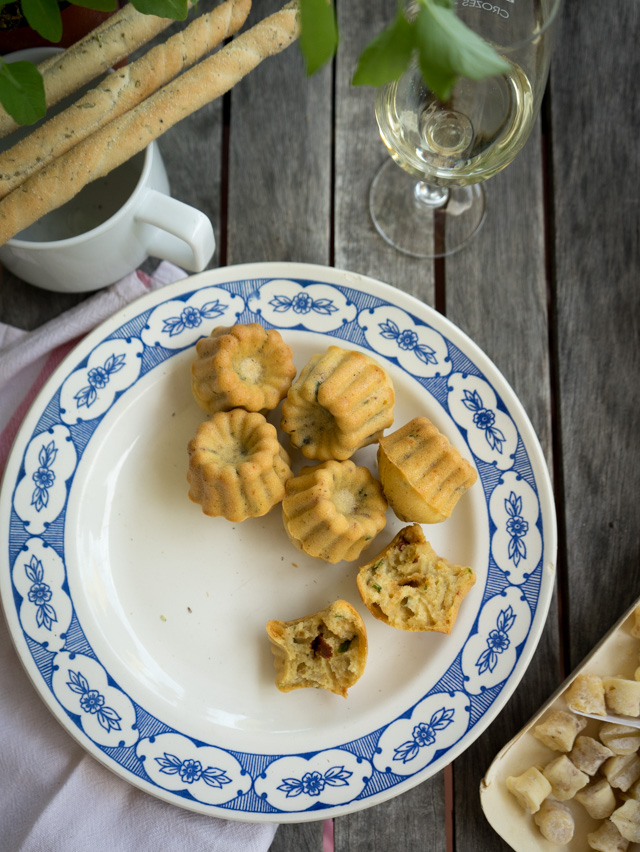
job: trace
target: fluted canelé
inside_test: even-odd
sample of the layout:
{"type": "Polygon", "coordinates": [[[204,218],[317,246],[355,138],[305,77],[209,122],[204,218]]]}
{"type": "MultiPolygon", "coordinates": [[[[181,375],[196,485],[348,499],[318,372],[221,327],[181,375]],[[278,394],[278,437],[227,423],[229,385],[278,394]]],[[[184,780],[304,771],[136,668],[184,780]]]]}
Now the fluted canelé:
{"type": "Polygon", "coordinates": [[[267,330],[257,323],[227,327],[221,326],[213,330],[210,336],[199,340],[196,345],[197,354],[191,366],[193,395],[201,408],[209,413],[241,408],[251,411],[267,411],[275,409],[286,394],[296,371],[291,348],[286,344],[276,329],[267,330]]]}
{"type": "Polygon", "coordinates": [[[387,503],[380,484],[365,467],[355,465],[350,459],[342,462],[331,460],[318,465],[303,468],[299,475],[288,480],[282,506],[285,529],[293,544],[307,554],[331,563],[355,560],[385,526],[387,503]]]}
{"type": "Polygon", "coordinates": [[[314,355],[307,363],[291,387],[283,404],[281,427],[289,435],[292,445],[300,450],[306,458],[320,460],[344,460],[351,457],[357,449],[375,442],[393,422],[394,391],[391,379],[378,363],[363,353],[332,346],[324,353],[314,355]]]}
{"type": "Polygon", "coordinates": [[[379,473],[387,500],[398,518],[406,522],[437,523],[449,517],[461,496],[473,485],[477,478],[476,470],[426,417],[416,417],[399,429],[380,439],[378,453],[378,463],[379,473]]]}
{"type": "Polygon", "coordinates": [[[235,409],[229,412],[218,412],[208,420],[200,424],[194,437],[189,443],[189,467],[187,477],[190,487],[188,496],[192,501],[200,504],[203,512],[214,517],[221,516],[231,521],[239,521],[264,515],[283,499],[285,492],[285,483],[292,475],[288,453],[278,442],[276,429],[259,412],[248,412],[243,409],[235,409]]]}

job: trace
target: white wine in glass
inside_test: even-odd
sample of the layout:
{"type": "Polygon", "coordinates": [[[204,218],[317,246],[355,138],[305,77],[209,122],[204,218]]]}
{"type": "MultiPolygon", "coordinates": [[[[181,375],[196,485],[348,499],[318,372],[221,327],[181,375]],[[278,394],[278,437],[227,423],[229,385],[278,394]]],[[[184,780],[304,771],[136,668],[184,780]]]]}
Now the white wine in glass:
{"type": "Polygon", "coordinates": [[[553,27],[562,0],[502,0],[501,4],[479,0],[457,0],[456,13],[468,27],[487,41],[503,59],[508,70],[503,74],[478,80],[460,77],[446,103],[439,100],[426,86],[417,61],[397,80],[379,89],[374,108],[381,136],[391,156],[375,176],[370,191],[370,211],[377,230],[394,247],[407,254],[419,257],[445,256],[461,249],[480,227],[485,218],[485,195],[481,183],[508,165],[526,143],[538,114],[548,75],[553,27]]]}

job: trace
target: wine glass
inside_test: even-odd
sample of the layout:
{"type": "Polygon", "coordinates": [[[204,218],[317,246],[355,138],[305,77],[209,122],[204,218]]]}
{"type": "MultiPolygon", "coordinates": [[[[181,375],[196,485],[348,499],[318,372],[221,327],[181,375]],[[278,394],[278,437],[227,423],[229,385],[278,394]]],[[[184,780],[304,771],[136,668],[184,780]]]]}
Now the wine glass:
{"type": "Polygon", "coordinates": [[[486,40],[510,66],[508,73],[479,80],[459,78],[447,102],[441,102],[425,85],[416,59],[399,79],[378,89],[374,110],[381,136],[391,156],[374,176],[369,197],[370,214],[379,233],[400,252],[417,257],[442,257],[460,250],[478,230],[485,219],[485,194],[481,183],[508,165],[526,143],[538,115],[548,75],[553,32],[562,0],[456,0],[456,14],[470,29],[486,40]]]}

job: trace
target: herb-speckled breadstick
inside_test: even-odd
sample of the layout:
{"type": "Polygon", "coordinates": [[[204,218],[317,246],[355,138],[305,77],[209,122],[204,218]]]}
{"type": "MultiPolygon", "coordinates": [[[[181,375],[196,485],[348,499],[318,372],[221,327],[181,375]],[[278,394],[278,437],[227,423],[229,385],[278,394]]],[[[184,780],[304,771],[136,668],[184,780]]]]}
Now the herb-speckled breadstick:
{"type": "MultiPolygon", "coordinates": [[[[47,108],[108,70],[135,50],[148,42],[174,22],[170,19],[140,13],[131,4],[127,4],[84,37],[65,50],[50,57],[37,65],[43,77],[47,108]]],[[[0,107],[0,136],[4,136],[17,129],[18,125],[4,109],[0,107]]]]}
{"type": "Polygon", "coordinates": [[[72,198],[87,184],[105,175],[129,159],[168,129],[209,102],[224,94],[266,58],[281,52],[299,36],[299,7],[295,0],[237,37],[233,41],[168,84],[140,104],[104,126],[32,176],[0,201],[0,245],[46,214],[72,198]]]}
{"type": "Polygon", "coordinates": [[[227,37],[236,33],[244,23],[251,7],[251,0],[227,0],[210,12],[195,19],[184,29],[150,50],[136,61],[109,75],[96,87],[13,146],[0,154],[0,199],[21,184],[31,175],[65,152],[110,121],[125,113],[215,48],[227,37]]]}

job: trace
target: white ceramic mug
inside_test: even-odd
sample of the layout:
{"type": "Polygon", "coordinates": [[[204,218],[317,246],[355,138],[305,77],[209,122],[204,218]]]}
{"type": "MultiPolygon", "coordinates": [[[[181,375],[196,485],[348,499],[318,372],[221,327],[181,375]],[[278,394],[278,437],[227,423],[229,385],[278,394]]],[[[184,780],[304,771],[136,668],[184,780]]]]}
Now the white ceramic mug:
{"type": "MultiPolygon", "coordinates": [[[[203,271],[215,252],[215,239],[211,222],[204,213],[171,197],[168,178],[157,144],[153,141],[147,148],[104,177],[87,185],[75,198],[45,216],[0,247],[0,263],[22,279],[41,288],[62,292],[88,292],[112,284],[141,265],[147,257],[166,259],[191,272],[203,271]]],[[[7,60],[27,59],[38,62],[51,52],[50,48],[36,48],[13,53],[7,60]]]]}

